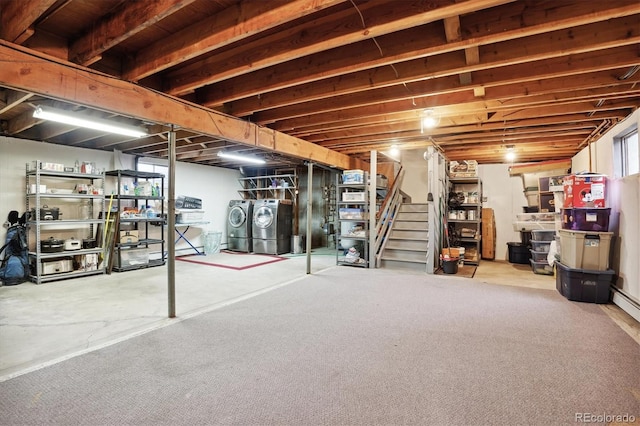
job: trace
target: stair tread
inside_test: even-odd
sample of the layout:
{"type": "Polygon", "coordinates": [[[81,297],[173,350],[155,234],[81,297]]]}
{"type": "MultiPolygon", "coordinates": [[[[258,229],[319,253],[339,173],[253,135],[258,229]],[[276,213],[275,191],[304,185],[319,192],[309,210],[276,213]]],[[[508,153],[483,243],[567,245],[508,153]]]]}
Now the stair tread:
{"type": "Polygon", "coordinates": [[[422,227],[410,227],[410,226],[405,228],[401,227],[395,227],[395,226],[391,229],[395,230],[408,231],[414,230],[419,231],[428,231],[428,228],[422,227]]]}
{"type": "Polygon", "coordinates": [[[384,256],[382,258],[381,256],[381,260],[402,262],[413,263],[426,264],[426,259],[422,260],[416,259],[398,258],[394,257],[384,256]]]}
{"type": "Polygon", "coordinates": [[[395,237],[392,235],[391,235],[387,238],[390,240],[409,241],[428,241],[428,238],[410,237],[395,237]]]}
{"type": "Polygon", "coordinates": [[[413,252],[418,253],[422,253],[426,254],[427,250],[427,248],[421,249],[410,248],[394,247],[388,247],[387,245],[386,250],[393,251],[413,252]]]}

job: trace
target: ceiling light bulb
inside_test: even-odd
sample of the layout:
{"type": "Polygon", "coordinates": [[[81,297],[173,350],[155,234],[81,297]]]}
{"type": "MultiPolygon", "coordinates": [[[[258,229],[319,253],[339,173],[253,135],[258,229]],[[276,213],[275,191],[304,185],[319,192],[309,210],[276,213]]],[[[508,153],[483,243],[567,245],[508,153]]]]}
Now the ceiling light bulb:
{"type": "Polygon", "coordinates": [[[250,156],[246,156],[238,154],[230,153],[222,151],[219,151],[217,155],[218,157],[228,159],[256,164],[264,164],[267,162],[261,158],[250,156]]]}
{"type": "Polygon", "coordinates": [[[437,126],[439,122],[439,120],[434,114],[433,110],[429,109],[428,109],[424,111],[424,116],[422,120],[422,123],[425,128],[433,128],[437,126]]]}
{"type": "Polygon", "coordinates": [[[397,145],[393,144],[395,145],[391,145],[390,150],[391,151],[389,151],[392,156],[395,156],[399,154],[399,150],[397,146],[397,145]]]}
{"type": "Polygon", "coordinates": [[[514,151],[510,150],[506,153],[505,157],[507,160],[508,161],[514,161],[516,157],[516,153],[514,151]]]}
{"type": "Polygon", "coordinates": [[[48,107],[38,106],[33,113],[33,117],[57,122],[74,126],[80,127],[128,136],[137,137],[147,136],[146,131],[136,127],[125,125],[102,119],[85,116],[81,113],[69,112],[69,111],[53,109],[48,107]]]}

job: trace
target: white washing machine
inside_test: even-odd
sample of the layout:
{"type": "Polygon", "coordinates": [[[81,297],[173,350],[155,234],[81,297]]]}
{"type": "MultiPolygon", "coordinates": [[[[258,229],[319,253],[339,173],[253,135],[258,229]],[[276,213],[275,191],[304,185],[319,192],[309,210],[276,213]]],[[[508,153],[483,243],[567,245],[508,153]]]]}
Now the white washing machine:
{"type": "Polygon", "coordinates": [[[265,199],[255,201],[253,213],[253,249],[254,253],[268,254],[280,254],[290,252],[291,248],[292,222],[292,205],[291,200],[265,199]]]}
{"type": "Polygon", "coordinates": [[[252,252],[252,226],[253,204],[253,200],[231,200],[228,205],[227,224],[227,250],[245,252],[252,252]]]}

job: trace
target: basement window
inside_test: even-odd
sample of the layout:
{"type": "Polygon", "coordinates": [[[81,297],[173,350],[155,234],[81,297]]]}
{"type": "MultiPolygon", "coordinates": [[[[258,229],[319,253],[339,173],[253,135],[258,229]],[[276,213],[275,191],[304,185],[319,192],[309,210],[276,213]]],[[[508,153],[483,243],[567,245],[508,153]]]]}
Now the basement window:
{"type": "Polygon", "coordinates": [[[165,175],[165,179],[168,174],[168,168],[167,166],[149,163],[142,162],[138,162],[137,168],[138,170],[139,171],[156,173],[160,173],[165,175]]]}
{"type": "MultiPolygon", "coordinates": [[[[139,160],[136,167],[138,171],[155,173],[159,173],[165,175],[164,184],[164,194],[166,194],[168,183],[167,177],[168,175],[168,166],[145,161],[139,160]]],[[[149,179],[155,187],[156,182],[158,185],[162,185],[161,179],[149,179]]]]}
{"type": "Polygon", "coordinates": [[[614,138],[615,168],[616,176],[621,177],[628,176],[640,173],[640,154],[638,134],[638,128],[634,127],[625,131],[618,136],[614,138]]]}

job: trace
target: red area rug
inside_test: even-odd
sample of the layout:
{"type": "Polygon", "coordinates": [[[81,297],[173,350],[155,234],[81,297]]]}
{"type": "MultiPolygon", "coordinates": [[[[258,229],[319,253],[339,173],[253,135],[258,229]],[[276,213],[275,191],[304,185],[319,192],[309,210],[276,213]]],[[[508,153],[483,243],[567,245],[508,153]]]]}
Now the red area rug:
{"type": "Polygon", "coordinates": [[[176,260],[193,263],[229,269],[236,270],[244,270],[286,260],[288,258],[275,255],[247,253],[228,251],[225,250],[218,253],[206,255],[192,255],[176,257],[176,260]]]}

